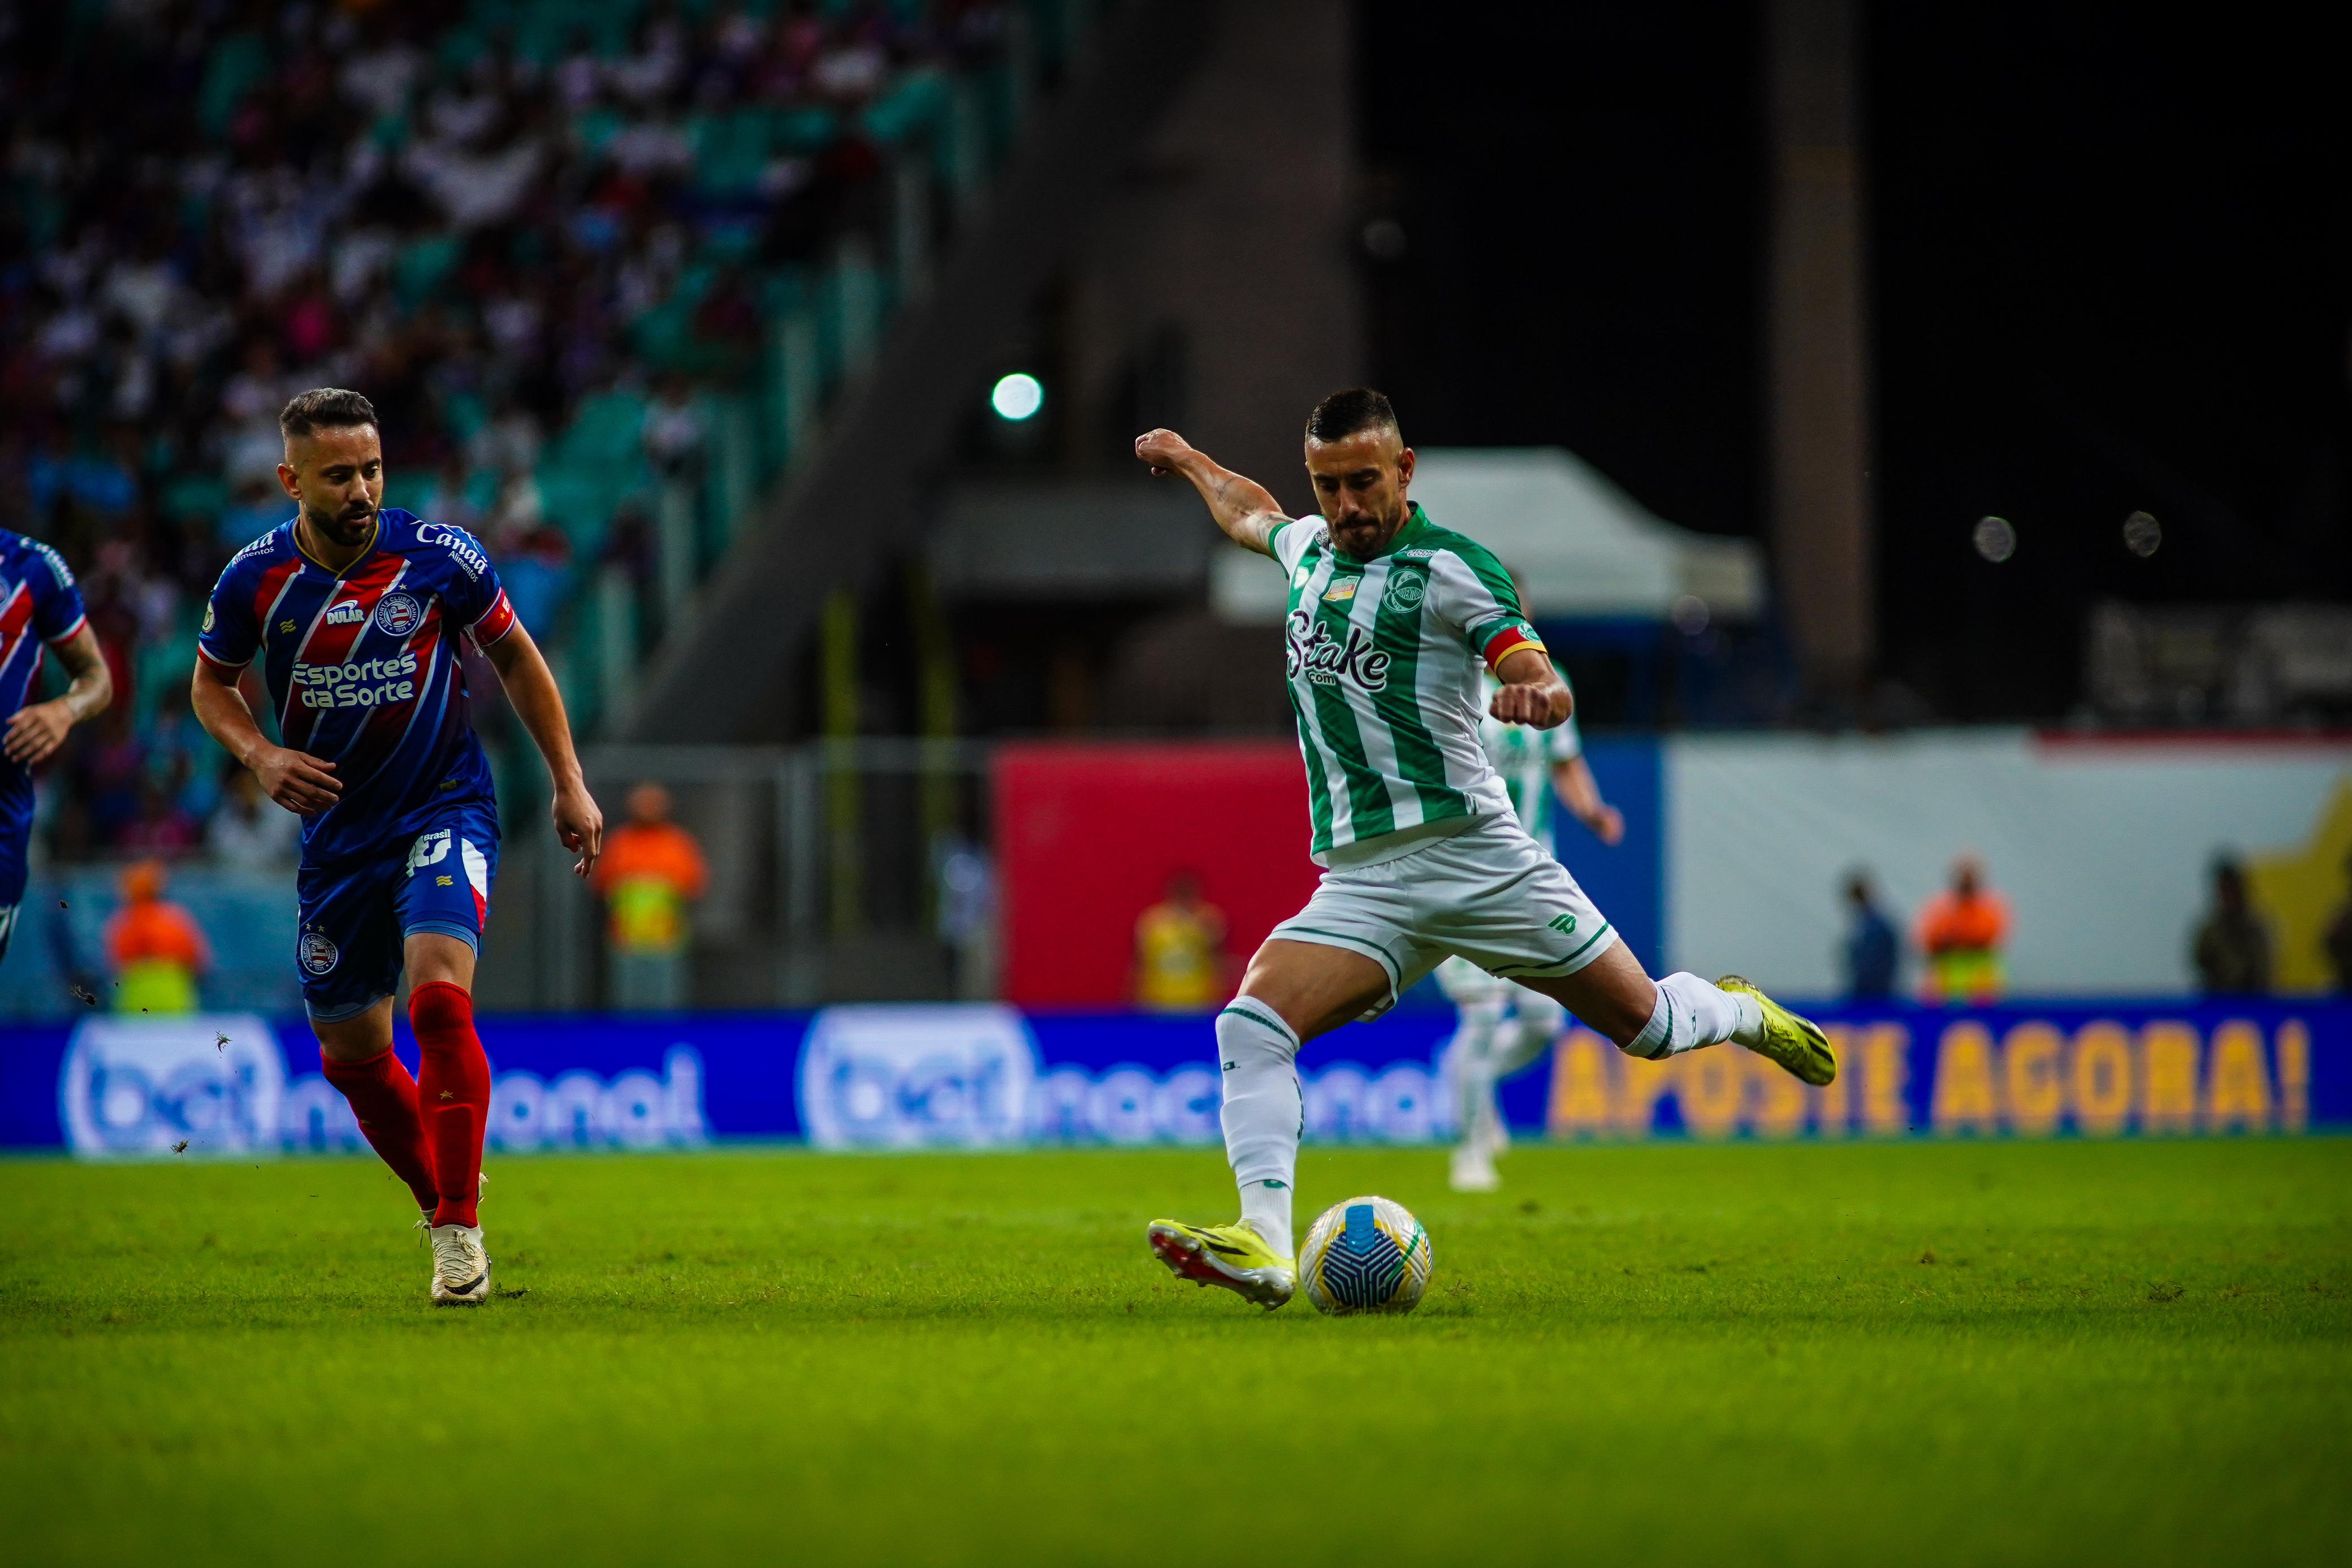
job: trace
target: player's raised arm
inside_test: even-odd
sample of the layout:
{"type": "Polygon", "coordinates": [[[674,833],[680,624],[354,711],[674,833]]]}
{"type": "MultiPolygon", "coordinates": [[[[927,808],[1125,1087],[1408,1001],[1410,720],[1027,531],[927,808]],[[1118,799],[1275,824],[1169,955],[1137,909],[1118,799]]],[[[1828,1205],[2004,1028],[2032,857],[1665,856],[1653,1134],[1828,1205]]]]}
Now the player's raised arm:
{"type": "Polygon", "coordinates": [[[601,810],[588,790],[573,747],[561,693],[544,659],[529,632],[509,614],[509,628],[481,650],[499,675],[509,702],[546,761],[553,789],[551,816],[557,835],[565,849],[579,855],[575,873],[587,878],[601,854],[604,822],[601,810]]]}
{"type": "Polygon", "coordinates": [[[1500,685],[1488,709],[1496,720],[1549,729],[1568,720],[1573,709],[1573,697],[1566,682],[1559,676],[1548,653],[1538,646],[1523,646],[1506,655],[1495,670],[1500,685]]]}
{"type": "Polygon", "coordinates": [[[1290,520],[1269,492],[1254,481],[1223,467],[1171,430],[1156,429],[1136,438],[1136,455],[1150,466],[1155,476],[1176,472],[1190,480],[1204,499],[1220,528],[1236,543],[1263,554],[1273,554],[1270,539],[1275,528],[1290,520]]]}

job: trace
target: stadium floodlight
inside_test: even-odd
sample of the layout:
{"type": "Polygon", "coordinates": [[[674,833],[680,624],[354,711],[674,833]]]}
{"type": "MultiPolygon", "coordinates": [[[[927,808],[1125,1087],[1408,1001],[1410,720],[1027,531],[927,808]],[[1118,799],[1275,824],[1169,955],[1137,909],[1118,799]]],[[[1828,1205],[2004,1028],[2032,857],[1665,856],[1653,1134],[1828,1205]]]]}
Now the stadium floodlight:
{"type": "Polygon", "coordinates": [[[2012,523],[1995,515],[1980,517],[1973,531],[1972,541],[1977,553],[1987,561],[1996,564],[2005,562],[2016,552],[2018,537],[2012,523]]]}
{"type": "Polygon", "coordinates": [[[1044,400],[1044,390],[1041,382],[1034,376],[1024,372],[1013,372],[1003,376],[995,384],[991,394],[991,405],[997,415],[1010,422],[1024,421],[1038,413],[1044,400]]]}

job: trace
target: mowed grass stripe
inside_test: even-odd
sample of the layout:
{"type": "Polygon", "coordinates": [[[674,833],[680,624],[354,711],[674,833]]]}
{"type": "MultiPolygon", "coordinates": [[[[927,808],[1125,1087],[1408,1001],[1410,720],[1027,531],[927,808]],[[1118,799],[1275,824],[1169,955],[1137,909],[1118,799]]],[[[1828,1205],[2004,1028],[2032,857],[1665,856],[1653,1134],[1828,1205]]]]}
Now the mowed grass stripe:
{"type": "Polygon", "coordinates": [[[507,1298],[478,1312],[433,1311],[403,1190],[365,1160],[88,1167],[47,1161],[0,1162],[9,1248],[0,1265],[0,1528],[27,1562],[399,1562],[457,1545],[498,1560],[597,1563],[764,1553],[823,1563],[1097,1562],[1215,1552],[1310,1563],[1402,1552],[1442,1560],[1721,1562],[2316,1559],[2344,1539],[2352,1338],[2352,1141],[1522,1147],[1496,1196],[1449,1194],[1441,1152],[1308,1150],[1299,1174],[1305,1204],[1381,1191],[1412,1207],[1433,1238],[1439,1263],[1424,1309],[1408,1319],[1318,1319],[1302,1300],[1271,1316],[1174,1281],[1148,1258],[1140,1233],[1154,1215],[1225,1218],[1232,1188],[1213,1152],[839,1157],[782,1150],[593,1159],[496,1159],[484,1219],[507,1298]]]}

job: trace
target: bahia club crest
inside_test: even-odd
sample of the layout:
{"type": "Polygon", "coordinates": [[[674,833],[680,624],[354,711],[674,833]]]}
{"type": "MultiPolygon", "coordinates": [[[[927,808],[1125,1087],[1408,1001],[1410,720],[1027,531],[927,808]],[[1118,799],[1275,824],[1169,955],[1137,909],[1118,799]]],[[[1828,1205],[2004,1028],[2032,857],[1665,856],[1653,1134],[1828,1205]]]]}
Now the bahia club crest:
{"type": "Polygon", "coordinates": [[[378,603],[373,619],[378,630],[393,637],[405,638],[415,632],[423,620],[423,609],[418,600],[410,593],[396,591],[386,594],[378,603]]]}

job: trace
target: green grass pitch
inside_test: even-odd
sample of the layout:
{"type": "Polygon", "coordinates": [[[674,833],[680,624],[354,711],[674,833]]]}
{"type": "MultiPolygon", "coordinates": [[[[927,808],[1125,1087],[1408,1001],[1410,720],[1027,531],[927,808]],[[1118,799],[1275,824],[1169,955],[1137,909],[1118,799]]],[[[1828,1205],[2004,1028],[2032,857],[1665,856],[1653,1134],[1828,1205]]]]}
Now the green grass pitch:
{"type": "Polygon", "coordinates": [[[1521,1148],[1496,1197],[1450,1196],[1440,1151],[1309,1150],[1300,1177],[1309,1206],[1377,1190],[1413,1206],[1433,1233],[1437,1271],[1423,1310],[1405,1320],[1323,1320],[1301,1300],[1273,1316],[1171,1279],[1144,1249],[1150,1217],[1227,1218],[1232,1190],[1214,1151],[853,1157],[752,1149],[680,1156],[496,1159],[485,1222],[508,1297],[478,1311],[433,1311],[404,1193],[367,1160],[94,1167],[0,1162],[0,1534],[16,1563],[384,1563],[1622,1562],[1646,1563],[2337,1561],[2352,1521],[2352,1140],[1521,1148]]]}

